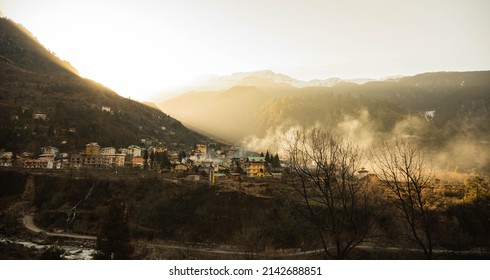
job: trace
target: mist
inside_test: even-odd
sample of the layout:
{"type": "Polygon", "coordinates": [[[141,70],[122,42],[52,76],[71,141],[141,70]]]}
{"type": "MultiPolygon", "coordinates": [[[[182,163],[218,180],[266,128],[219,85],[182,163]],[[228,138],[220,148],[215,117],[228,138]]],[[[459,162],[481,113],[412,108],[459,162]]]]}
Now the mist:
{"type": "Polygon", "coordinates": [[[246,73],[239,74],[242,80],[224,81],[229,83],[230,88],[216,91],[190,92],[160,105],[164,111],[196,130],[209,136],[251,151],[262,152],[282,153],[281,148],[284,136],[296,130],[317,128],[354,143],[367,152],[381,142],[403,139],[416,143],[436,168],[449,171],[457,170],[467,172],[474,170],[481,172],[490,172],[489,138],[490,134],[489,109],[490,101],[487,93],[490,89],[490,72],[448,72],[420,74],[416,76],[381,82],[371,82],[361,85],[339,81],[336,85],[298,88],[291,84],[279,74],[268,71],[251,73],[249,78],[246,73]],[[465,84],[451,82],[456,79],[465,81],[465,84]],[[243,87],[243,81],[247,81],[248,85],[243,87]],[[276,82],[280,78],[281,83],[276,82]]]}

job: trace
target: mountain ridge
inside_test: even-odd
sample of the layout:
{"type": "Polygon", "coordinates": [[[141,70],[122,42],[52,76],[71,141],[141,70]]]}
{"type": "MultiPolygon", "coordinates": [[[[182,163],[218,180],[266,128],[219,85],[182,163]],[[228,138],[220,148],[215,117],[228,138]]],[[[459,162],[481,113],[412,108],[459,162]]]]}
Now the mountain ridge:
{"type": "MultiPolygon", "coordinates": [[[[471,166],[471,161],[479,162],[473,166],[490,171],[490,153],[475,151],[489,150],[487,138],[490,138],[490,71],[470,71],[466,72],[446,71],[424,73],[407,77],[397,77],[382,81],[371,81],[363,84],[341,81],[332,86],[296,87],[273,82],[274,80],[254,79],[259,83],[249,83],[246,87],[239,85],[223,90],[200,92],[196,90],[159,104],[162,109],[183,122],[233,143],[240,144],[252,149],[263,150],[277,150],[277,141],[293,128],[318,126],[347,137],[367,147],[376,141],[398,137],[415,139],[428,149],[441,151],[446,149],[452,151],[450,155],[434,155],[444,159],[447,166],[454,165],[452,158],[467,163],[460,165],[471,166]],[[219,98],[224,92],[235,91],[237,102],[230,102],[219,98]],[[465,156],[457,151],[466,150],[470,151],[465,156]],[[258,89],[266,94],[260,95],[255,94],[258,89]]],[[[266,76],[274,77],[274,72],[266,72],[266,76]]]]}
{"type": "Polygon", "coordinates": [[[147,143],[152,143],[169,147],[175,144],[175,148],[191,147],[196,143],[205,142],[207,138],[184,127],[181,122],[172,118],[160,110],[120,96],[115,92],[99,83],[81,77],[66,64],[45,48],[21,26],[8,19],[0,19],[0,91],[0,148],[15,152],[38,152],[42,146],[55,146],[67,150],[74,151],[82,149],[87,143],[95,141],[104,146],[126,147],[132,144],[140,144],[142,139],[148,139],[147,143]]]}

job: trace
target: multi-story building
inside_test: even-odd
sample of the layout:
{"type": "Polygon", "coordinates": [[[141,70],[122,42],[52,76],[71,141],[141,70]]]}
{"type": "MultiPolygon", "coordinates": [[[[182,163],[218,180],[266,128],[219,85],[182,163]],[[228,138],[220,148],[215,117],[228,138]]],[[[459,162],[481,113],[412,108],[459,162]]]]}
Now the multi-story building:
{"type": "Polygon", "coordinates": [[[23,162],[23,166],[24,168],[33,169],[52,169],[53,167],[54,162],[47,159],[28,159],[23,162]]]}
{"type": "Polygon", "coordinates": [[[69,164],[70,168],[75,169],[79,169],[83,167],[84,163],[84,154],[75,153],[71,153],[69,157],[69,164]]]}
{"type": "Polygon", "coordinates": [[[113,147],[105,147],[101,149],[100,152],[101,155],[115,155],[116,153],[116,149],[113,147]]]}
{"type": "Polygon", "coordinates": [[[143,167],[144,165],[144,159],[142,157],[136,156],[132,158],[131,163],[132,167],[143,167]]]}
{"type": "Polygon", "coordinates": [[[91,142],[93,143],[86,144],[85,153],[87,155],[98,155],[100,154],[101,146],[96,143],[97,142],[91,142]]]}
{"type": "Polygon", "coordinates": [[[205,144],[196,144],[196,150],[200,153],[204,155],[207,153],[207,148],[205,144]]]}
{"type": "Polygon", "coordinates": [[[59,153],[59,149],[55,147],[49,146],[44,146],[46,147],[42,147],[41,150],[42,154],[48,154],[57,155],[59,153]]]}
{"type": "Polygon", "coordinates": [[[142,155],[142,151],[141,147],[134,145],[130,145],[128,148],[128,149],[130,152],[130,154],[134,157],[141,157],[142,155]]]}
{"type": "Polygon", "coordinates": [[[4,153],[0,153],[0,166],[3,167],[12,167],[13,165],[13,159],[14,157],[12,152],[2,152],[4,153]]]}
{"type": "Polygon", "coordinates": [[[248,157],[247,160],[247,176],[250,177],[263,177],[265,174],[265,166],[266,162],[265,161],[265,157],[248,157]]]}

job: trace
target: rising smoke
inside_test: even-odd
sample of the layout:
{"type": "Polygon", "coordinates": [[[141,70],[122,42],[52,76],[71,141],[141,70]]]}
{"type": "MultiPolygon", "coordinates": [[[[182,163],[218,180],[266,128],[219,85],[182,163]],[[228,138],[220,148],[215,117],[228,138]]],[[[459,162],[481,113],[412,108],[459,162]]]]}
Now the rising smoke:
{"type": "Polygon", "coordinates": [[[403,139],[417,143],[428,161],[435,169],[446,171],[469,172],[476,172],[490,173],[490,163],[489,142],[482,141],[475,138],[462,135],[455,135],[445,138],[444,131],[434,131],[434,124],[422,115],[409,115],[394,124],[390,131],[380,131],[381,125],[371,118],[368,109],[364,108],[355,116],[346,114],[334,128],[328,128],[319,121],[309,125],[299,124],[290,120],[278,126],[269,128],[263,137],[252,135],[245,137],[241,143],[244,148],[256,151],[268,151],[284,156],[283,147],[288,135],[292,135],[294,131],[303,130],[310,130],[314,128],[319,128],[331,133],[335,136],[355,143],[366,152],[370,151],[380,143],[397,139],[403,139]]]}

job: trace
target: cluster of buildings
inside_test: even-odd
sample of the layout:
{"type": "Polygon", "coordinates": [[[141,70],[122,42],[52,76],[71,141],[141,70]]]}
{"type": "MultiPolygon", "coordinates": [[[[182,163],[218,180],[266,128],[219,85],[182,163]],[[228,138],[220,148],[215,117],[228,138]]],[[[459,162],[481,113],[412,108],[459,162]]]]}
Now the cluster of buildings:
{"type": "Polygon", "coordinates": [[[85,148],[82,152],[72,153],[60,152],[58,148],[49,146],[41,147],[41,153],[37,156],[31,153],[24,153],[15,155],[11,152],[0,152],[0,167],[22,167],[28,169],[108,169],[131,168],[147,168],[160,172],[164,171],[192,174],[212,175],[217,177],[226,176],[268,177],[266,176],[280,177],[281,169],[272,170],[263,156],[246,156],[239,148],[228,146],[219,149],[215,143],[205,144],[197,144],[191,151],[170,151],[162,147],[151,147],[145,148],[133,145],[126,148],[102,147],[96,142],[85,144],[85,148]],[[164,167],[157,160],[155,154],[164,154],[170,166],[164,167]]]}

